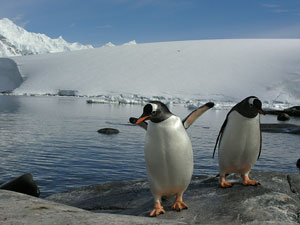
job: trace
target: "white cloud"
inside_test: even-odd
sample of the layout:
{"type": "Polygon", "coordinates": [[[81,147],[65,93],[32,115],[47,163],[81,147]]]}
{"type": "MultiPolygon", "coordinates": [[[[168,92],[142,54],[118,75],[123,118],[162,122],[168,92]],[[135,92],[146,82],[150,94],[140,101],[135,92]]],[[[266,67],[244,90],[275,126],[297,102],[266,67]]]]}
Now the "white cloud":
{"type": "Polygon", "coordinates": [[[279,6],[280,5],[272,4],[262,4],[263,7],[272,8],[278,8],[279,6]]]}
{"type": "Polygon", "coordinates": [[[98,29],[111,29],[112,27],[112,25],[108,24],[104,25],[102,25],[95,27],[98,29]]]}

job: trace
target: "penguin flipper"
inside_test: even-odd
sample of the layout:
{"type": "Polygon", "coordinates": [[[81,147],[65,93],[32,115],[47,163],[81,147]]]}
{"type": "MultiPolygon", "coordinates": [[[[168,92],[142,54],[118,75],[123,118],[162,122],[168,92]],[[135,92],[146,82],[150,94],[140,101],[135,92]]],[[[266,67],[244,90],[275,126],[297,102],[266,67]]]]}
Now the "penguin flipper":
{"type": "Polygon", "coordinates": [[[227,116],[223,124],[222,125],[216,141],[213,154],[212,158],[214,158],[215,153],[218,143],[220,143],[222,138],[222,135],[227,123],[227,117],[229,116],[227,116]]]}
{"type": "Polygon", "coordinates": [[[130,117],[129,120],[130,123],[136,125],[137,125],[145,129],[146,130],[147,130],[147,126],[148,126],[147,122],[144,121],[138,124],[135,123],[138,121],[138,118],[132,117],[130,117]]]}
{"type": "Polygon", "coordinates": [[[262,136],[261,127],[259,128],[260,136],[260,143],[259,152],[257,160],[258,160],[261,154],[262,146],[262,136]]]}
{"type": "Polygon", "coordinates": [[[187,129],[193,124],[195,120],[205,112],[214,106],[214,104],[213,102],[209,102],[201,106],[197,109],[192,112],[183,120],[182,119],[183,127],[184,125],[185,129],[187,129]]]}

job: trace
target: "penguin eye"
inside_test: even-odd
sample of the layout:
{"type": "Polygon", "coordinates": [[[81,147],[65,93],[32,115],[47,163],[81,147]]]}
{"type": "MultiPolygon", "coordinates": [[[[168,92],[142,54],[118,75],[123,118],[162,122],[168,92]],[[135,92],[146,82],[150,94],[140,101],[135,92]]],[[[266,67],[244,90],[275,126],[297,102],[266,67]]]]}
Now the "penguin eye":
{"type": "Polygon", "coordinates": [[[157,111],[152,111],[151,113],[153,116],[156,115],[157,111]]]}

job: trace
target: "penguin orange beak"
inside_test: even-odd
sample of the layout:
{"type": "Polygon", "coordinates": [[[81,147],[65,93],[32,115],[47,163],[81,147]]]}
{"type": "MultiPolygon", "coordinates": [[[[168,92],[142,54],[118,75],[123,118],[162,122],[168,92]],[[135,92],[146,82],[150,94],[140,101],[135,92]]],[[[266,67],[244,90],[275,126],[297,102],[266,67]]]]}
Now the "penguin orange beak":
{"type": "Polygon", "coordinates": [[[259,109],[258,112],[260,114],[265,115],[265,112],[261,109],[259,109]]]}
{"type": "Polygon", "coordinates": [[[138,124],[142,123],[142,122],[152,116],[150,115],[142,117],[137,120],[136,124],[138,124]]]}

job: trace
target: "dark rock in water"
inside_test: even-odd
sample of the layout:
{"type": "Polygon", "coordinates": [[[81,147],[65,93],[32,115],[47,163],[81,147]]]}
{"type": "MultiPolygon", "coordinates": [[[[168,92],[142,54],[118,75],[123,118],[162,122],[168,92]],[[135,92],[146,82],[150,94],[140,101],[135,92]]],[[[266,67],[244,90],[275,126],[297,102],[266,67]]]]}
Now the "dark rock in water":
{"type": "Polygon", "coordinates": [[[300,170],[300,159],[298,159],[296,165],[300,170]]]}
{"type": "MultiPolygon", "coordinates": [[[[174,201],[174,197],[163,200],[163,205],[166,213],[159,216],[159,219],[170,219],[175,220],[189,224],[282,224],[297,224],[300,210],[300,201],[298,197],[300,193],[300,174],[289,175],[273,172],[257,172],[253,171],[250,175],[251,178],[260,182],[261,186],[243,186],[240,177],[229,175],[227,179],[234,184],[232,188],[224,189],[220,188],[218,184],[218,178],[211,176],[194,176],[191,183],[183,196],[185,201],[189,206],[188,210],[178,212],[171,210],[171,205],[174,201]]],[[[97,212],[107,212],[111,213],[141,216],[148,216],[153,206],[153,198],[149,189],[147,181],[126,181],[122,182],[113,182],[79,188],[74,190],[49,196],[47,200],[53,201],[97,212]]]]}
{"type": "Polygon", "coordinates": [[[283,123],[267,123],[265,124],[260,124],[261,130],[262,132],[279,133],[299,134],[300,134],[300,126],[294,125],[295,124],[283,123]]]}
{"type": "Polygon", "coordinates": [[[76,96],[78,92],[77,90],[59,90],[58,93],[59,96],[76,96]]]}
{"type": "Polygon", "coordinates": [[[265,109],[264,108],[264,112],[267,114],[278,115],[282,113],[285,113],[289,115],[289,116],[300,117],[300,106],[295,106],[293,107],[292,107],[282,110],[265,109]]]}
{"type": "Polygon", "coordinates": [[[110,128],[101,128],[103,129],[99,129],[98,132],[98,133],[105,134],[118,134],[119,132],[119,130],[118,129],[110,128]]]}
{"type": "Polygon", "coordinates": [[[287,121],[291,118],[290,117],[287,113],[279,113],[277,117],[277,120],[282,121],[287,121]]]}
{"type": "Polygon", "coordinates": [[[28,173],[29,174],[25,174],[19,177],[0,186],[0,189],[8,190],[25,194],[37,197],[41,196],[40,195],[40,191],[38,187],[33,179],[32,175],[28,173]]]}

